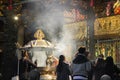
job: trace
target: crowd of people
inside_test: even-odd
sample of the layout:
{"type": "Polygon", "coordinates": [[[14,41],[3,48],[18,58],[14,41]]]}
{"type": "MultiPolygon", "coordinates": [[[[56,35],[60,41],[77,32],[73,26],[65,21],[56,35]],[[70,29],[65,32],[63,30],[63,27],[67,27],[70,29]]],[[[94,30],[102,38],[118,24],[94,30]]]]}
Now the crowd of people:
{"type": "MultiPolygon", "coordinates": [[[[93,61],[91,61],[89,57],[90,57],[90,53],[87,51],[85,47],[80,47],[78,50],[78,51],[75,55],[73,60],[72,60],[71,64],[66,61],[66,57],[64,55],[60,55],[59,58],[58,65],[57,63],[56,70],[56,80],[120,80],[120,70],[115,64],[112,57],[110,56],[106,57],[106,59],[102,58],[104,57],[103,55],[99,55],[97,59],[93,61]]],[[[36,62],[34,63],[31,61],[28,55],[27,51],[22,51],[22,56],[19,60],[19,71],[18,69],[19,75],[18,73],[19,77],[19,80],[40,80],[40,73],[37,69],[37,64],[36,62]]]]}
{"type": "Polygon", "coordinates": [[[75,57],[70,65],[66,63],[65,58],[65,56],[64,55],[60,55],[59,59],[59,63],[56,69],[57,79],[58,80],[120,80],[120,70],[115,64],[112,57],[110,56],[106,57],[106,59],[103,58],[103,55],[101,55],[94,61],[89,60],[90,53],[88,51],[87,52],[85,47],[81,47],[78,49],[78,53],[75,56],[75,57]]]}

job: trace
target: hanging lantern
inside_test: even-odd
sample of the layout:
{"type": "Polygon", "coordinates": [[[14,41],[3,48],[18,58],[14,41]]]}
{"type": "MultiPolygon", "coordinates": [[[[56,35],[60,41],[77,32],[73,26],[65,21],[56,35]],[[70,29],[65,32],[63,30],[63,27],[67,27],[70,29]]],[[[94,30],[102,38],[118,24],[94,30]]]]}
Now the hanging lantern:
{"type": "Polygon", "coordinates": [[[9,5],[8,8],[8,10],[12,10],[12,5],[9,5]]]}
{"type": "Polygon", "coordinates": [[[92,8],[94,5],[94,0],[91,0],[90,5],[92,8]]]}
{"type": "Polygon", "coordinates": [[[12,0],[9,0],[9,3],[8,10],[12,10],[13,9],[12,4],[12,0]]]}
{"type": "Polygon", "coordinates": [[[116,8],[114,10],[114,14],[120,14],[120,7],[116,8]]]}
{"type": "Polygon", "coordinates": [[[108,17],[111,13],[111,7],[112,9],[111,4],[111,2],[108,2],[107,5],[106,10],[106,14],[108,17]]]}
{"type": "Polygon", "coordinates": [[[120,0],[117,0],[118,1],[114,4],[113,9],[114,7],[114,14],[120,14],[120,0]]]}

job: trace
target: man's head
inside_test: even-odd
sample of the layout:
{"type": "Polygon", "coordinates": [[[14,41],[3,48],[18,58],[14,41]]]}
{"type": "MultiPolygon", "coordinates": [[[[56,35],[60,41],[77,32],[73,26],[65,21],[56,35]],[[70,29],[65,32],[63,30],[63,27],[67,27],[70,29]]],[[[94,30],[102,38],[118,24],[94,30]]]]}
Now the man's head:
{"type": "Polygon", "coordinates": [[[84,47],[80,47],[78,50],[79,53],[84,54],[86,50],[86,48],[84,47]]]}

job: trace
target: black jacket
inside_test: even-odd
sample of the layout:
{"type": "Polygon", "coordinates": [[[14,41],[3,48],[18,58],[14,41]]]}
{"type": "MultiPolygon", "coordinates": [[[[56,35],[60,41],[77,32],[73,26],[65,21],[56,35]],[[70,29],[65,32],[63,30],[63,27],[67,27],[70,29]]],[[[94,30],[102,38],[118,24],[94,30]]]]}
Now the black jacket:
{"type": "Polygon", "coordinates": [[[56,70],[57,76],[57,80],[69,80],[70,71],[69,66],[68,64],[64,63],[62,65],[62,69],[63,70],[59,71],[59,67],[57,66],[56,70]]]}

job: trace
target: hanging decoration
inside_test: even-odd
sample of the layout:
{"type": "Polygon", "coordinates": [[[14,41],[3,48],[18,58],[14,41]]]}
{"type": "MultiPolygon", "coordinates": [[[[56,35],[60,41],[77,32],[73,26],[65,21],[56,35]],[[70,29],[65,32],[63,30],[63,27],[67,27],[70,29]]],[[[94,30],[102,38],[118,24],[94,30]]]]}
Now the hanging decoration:
{"type": "Polygon", "coordinates": [[[113,9],[114,7],[114,14],[120,14],[120,0],[117,0],[118,1],[114,4],[113,9]]]}
{"type": "Polygon", "coordinates": [[[94,0],[91,0],[90,5],[92,8],[94,5],[94,0]]]}
{"type": "Polygon", "coordinates": [[[111,13],[112,5],[111,7],[112,3],[110,2],[107,3],[106,12],[106,14],[108,17],[111,13]]]}
{"type": "Polygon", "coordinates": [[[86,19],[86,15],[81,14],[79,10],[77,9],[73,9],[70,11],[65,10],[63,13],[65,18],[65,22],[68,23],[78,22],[86,19]]]}
{"type": "Polygon", "coordinates": [[[12,4],[12,0],[9,0],[9,3],[8,10],[12,10],[13,9],[12,4]]]}

